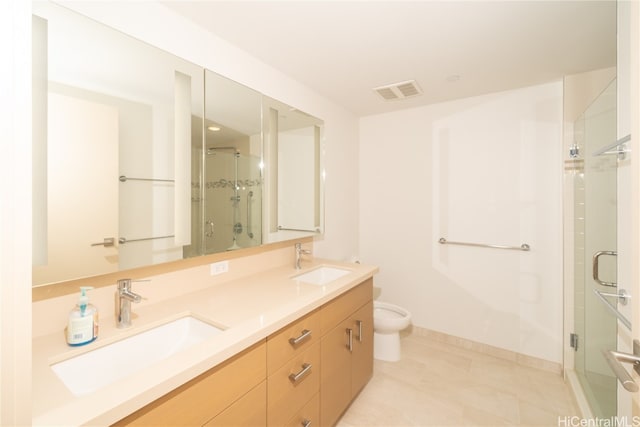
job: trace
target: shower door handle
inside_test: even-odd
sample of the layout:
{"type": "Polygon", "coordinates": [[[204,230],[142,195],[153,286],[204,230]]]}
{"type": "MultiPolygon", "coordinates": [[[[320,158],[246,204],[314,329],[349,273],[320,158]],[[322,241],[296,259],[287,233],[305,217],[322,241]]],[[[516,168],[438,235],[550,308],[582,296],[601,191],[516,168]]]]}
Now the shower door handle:
{"type": "Polygon", "coordinates": [[[254,237],[254,233],[252,231],[252,225],[251,221],[252,215],[251,206],[253,194],[253,191],[249,191],[247,198],[247,234],[249,238],[253,238],[254,237]]]}
{"type": "Polygon", "coordinates": [[[593,280],[599,284],[603,286],[616,287],[618,283],[602,281],[599,277],[599,260],[600,256],[604,255],[613,256],[617,256],[617,252],[613,251],[598,251],[593,255],[592,262],[592,270],[593,280]]]}

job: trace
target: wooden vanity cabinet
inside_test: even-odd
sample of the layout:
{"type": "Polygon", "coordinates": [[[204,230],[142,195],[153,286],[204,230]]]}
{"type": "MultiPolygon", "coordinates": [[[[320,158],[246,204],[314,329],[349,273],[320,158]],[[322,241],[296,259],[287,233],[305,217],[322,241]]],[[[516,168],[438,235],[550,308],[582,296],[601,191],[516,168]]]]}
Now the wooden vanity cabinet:
{"type": "Polygon", "coordinates": [[[115,426],[211,426],[266,426],[266,344],[264,340],[251,347],[176,389],[116,423],[115,426]]]}
{"type": "Polygon", "coordinates": [[[145,425],[150,426],[204,426],[211,427],[234,426],[238,427],[279,426],[294,427],[335,425],[342,414],[371,377],[373,372],[373,280],[369,279],[312,312],[296,320],[260,342],[116,423],[115,426],[145,425]]]}
{"type": "Polygon", "coordinates": [[[373,322],[372,279],[369,279],[348,292],[325,305],[322,309],[321,323],[323,330],[321,345],[321,358],[320,422],[322,426],[333,426],[355,397],[373,375],[373,322]]]}

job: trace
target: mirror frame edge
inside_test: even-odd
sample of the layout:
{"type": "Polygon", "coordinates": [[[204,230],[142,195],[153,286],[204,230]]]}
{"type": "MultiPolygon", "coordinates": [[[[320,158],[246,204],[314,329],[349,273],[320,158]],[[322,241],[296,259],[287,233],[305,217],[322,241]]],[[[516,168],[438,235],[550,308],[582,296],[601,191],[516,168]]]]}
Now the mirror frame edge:
{"type": "Polygon", "coordinates": [[[86,277],[61,282],[49,283],[44,285],[32,287],[32,302],[36,302],[76,293],[79,286],[90,286],[97,288],[115,285],[118,279],[125,278],[140,279],[201,266],[215,262],[234,259],[263,253],[288,247],[293,248],[296,243],[313,243],[315,235],[306,237],[271,243],[266,243],[259,246],[245,248],[228,252],[221,252],[152,265],[100,275],[86,277]]]}

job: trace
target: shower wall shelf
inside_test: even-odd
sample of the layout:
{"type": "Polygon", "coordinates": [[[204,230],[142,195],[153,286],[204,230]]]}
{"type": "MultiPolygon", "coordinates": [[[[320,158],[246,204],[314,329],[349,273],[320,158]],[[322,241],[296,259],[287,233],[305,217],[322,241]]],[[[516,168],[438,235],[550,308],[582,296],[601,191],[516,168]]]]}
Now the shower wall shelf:
{"type": "MultiPolygon", "coordinates": [[[[624,155],[631,152],[626,148],[624,144],[631,140],[631,135],[629,134],[619,139],[613,143],[594,151],[593,156],[612,155],[612,154],[625,156],[624,155]]],[[[624,157],[621,158],[624,159],[624,157]]]]}
{"type": "Polygon", "coordinates": [[[465,242],[461,242],[449,241],[444,238],[441,238],[437,241],[441,244],[460,245],[467,246],[488,248],[509,250],[530,251],[531,249],[530,245],[524,243],[520,246],[510,246],[487,244],[473,243],[465,242]]]}
{"type": "MultiPolygon", "coordinates": [[[[622,324],[630,331],[632,330],[632,325],[630,321],[616,308],[614,304],[613,304],[604,297],[606,296],[610,296],[596,289],[592,289],[598,298],[608,309],[611,313],[615,315],[622,324]]],[[[619,298],[629,298],[628,295],[617,294],[619,295],[613,295],[619,298]]]]}

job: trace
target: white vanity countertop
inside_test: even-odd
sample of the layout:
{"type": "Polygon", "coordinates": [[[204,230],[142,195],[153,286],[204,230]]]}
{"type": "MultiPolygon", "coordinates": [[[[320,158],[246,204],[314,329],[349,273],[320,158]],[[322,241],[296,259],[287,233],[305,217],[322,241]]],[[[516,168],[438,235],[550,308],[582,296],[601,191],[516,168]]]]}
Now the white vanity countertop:
{"type": "Polygon", "coordinates": [[[209,288],[139,308],[132,306],[135,316],[131,329],[116,329],[114,317],[101,317],[99,339],[85,346],[73,348],[66,345],[63,331],[34,339],[33,344],[33,426],[110,425],[268,336],[295,320],[371,277],[378,271],[377,267],[316,259],[311,263],[307,262],[302,270],[285,267],[274,268],[252,276],[216,285],[209,288]],[[209,322],[227,327],[223,333],[151,365],[136,373],[90,394],[79,397],[74,396],[51,370],[50,365],[187,315],[192,315],[209,322]],[[324,265],[348,269],[352,272],[323,286],[304,283],[291,277],[324,265]]]}

